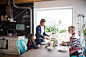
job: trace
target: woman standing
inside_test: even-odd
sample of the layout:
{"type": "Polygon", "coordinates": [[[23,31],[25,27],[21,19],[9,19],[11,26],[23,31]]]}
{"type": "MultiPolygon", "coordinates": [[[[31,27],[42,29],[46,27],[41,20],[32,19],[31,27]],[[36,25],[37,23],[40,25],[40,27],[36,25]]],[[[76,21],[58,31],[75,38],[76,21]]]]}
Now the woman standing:
{"type": "Polygon", "coordinates": [[[44,42],[44,39],[51,40],[48,38],[44,36],[48,36],[49,37],[51,35],[47,35],[45,32],[45,21],[46,23],[45,19],[41,19],[40,23],[41,24],[37,26],[36,29],[36,42],[37,46],[39,44],[41,44],[41,38],[42,38],[44,42]]]}

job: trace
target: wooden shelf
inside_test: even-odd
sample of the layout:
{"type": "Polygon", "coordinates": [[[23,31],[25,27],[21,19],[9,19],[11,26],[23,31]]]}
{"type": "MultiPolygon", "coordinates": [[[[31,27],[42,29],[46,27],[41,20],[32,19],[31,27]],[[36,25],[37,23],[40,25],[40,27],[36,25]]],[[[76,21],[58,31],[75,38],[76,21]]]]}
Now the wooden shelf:
{"type": "MultiPolygon", "coordinates": [[[[45,1],[52,1],[50,0],[15,0],[16,5],[17,4],[22,3],[34,2],[45,1]]],[[[8,0],[1,0],[0,3],[1,4],[8,4],[8,0]]],[[[12,5],[12,0],[11,3],[12,5]]]]}
{"type": "MultiPolygon", "coordinates": [[[[14,22],[14,21],[1,21],[1,22],[14,22]]],[[[16,22],[16,21],[15,21],[16,22]]]]}

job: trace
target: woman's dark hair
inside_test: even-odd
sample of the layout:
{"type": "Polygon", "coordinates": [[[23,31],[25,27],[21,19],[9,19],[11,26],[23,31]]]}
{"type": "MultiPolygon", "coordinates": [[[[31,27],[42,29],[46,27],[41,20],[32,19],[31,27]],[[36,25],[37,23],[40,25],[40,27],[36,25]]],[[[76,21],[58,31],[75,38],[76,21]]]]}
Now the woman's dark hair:
{"type": "Polygon", "coordinates": [[[46,20],[45,19],[41,19],[40,22],[41,23],[46,22],[46,20]]]}
{"type": "Polygon", "coordinates": [[[32,34],[28,34],[28,41],[27,46],[29,46],[33,41],[34,33],[30,33],[32,34]]]}

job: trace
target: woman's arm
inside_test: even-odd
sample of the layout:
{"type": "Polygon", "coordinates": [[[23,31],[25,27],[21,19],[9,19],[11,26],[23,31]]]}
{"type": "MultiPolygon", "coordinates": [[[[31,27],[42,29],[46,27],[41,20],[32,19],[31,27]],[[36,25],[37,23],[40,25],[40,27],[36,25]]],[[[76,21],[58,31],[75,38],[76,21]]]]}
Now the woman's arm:
{"type": "Polygon", "coordinates": [[[80,47],[80,38],[76,39],[78,38],[73,38],[72,41],[72,46],[80,47]]]}
{"type": "Polygon", "coordinates": [[[44,31],[43,35],[48,36],[45,32],[45,25],[44,27],[44,31]]]}
{"type": "Polygon", "coordinates": [[[69,42],[64,42],[63,40],[62,45],[67,46],[71,46],[73,45],[69,42]]]}
{"type": "Polygon", "coordinates": [[[68,42],[65,44],[68,46],[72,46],[72,43],[68,42]]]}
{"type": "Polygon", "coordinates": [[[67,43],[67,46],[73,46],[80,47],[80,37],[79,39],[75,38],[72,38],[72,45],[71,43],[67,43]]]}
{"type": "Polygon", "coordinates": [[[45,37],[42,35],[41,34],[40,30],[39,32],[40,28],[41,27],[37,27],[37,32],[39,36],[45,39],[50,40],[49,38],[45,37]]]}
{"type": "Polygon", "coordinates": [[[45,32],[45,29],[43,35],[48,36],[45,32]]]}

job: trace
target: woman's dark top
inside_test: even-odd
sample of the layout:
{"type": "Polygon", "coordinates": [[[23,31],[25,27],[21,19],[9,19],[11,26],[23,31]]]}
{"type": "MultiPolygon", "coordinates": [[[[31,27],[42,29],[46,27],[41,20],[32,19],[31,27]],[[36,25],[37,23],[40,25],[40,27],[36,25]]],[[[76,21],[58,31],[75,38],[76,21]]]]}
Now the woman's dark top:
{"type": "Polygon", "coordinates": [[[42,36],[41,33],[41,28],[39,24],[36,28],[36,43],[37,45],[41,43],[41,38],[45,39],[42,37],[47,36],[48,36],[45,32],[45,25],[44,28],[44,32],[42,36]]]}

